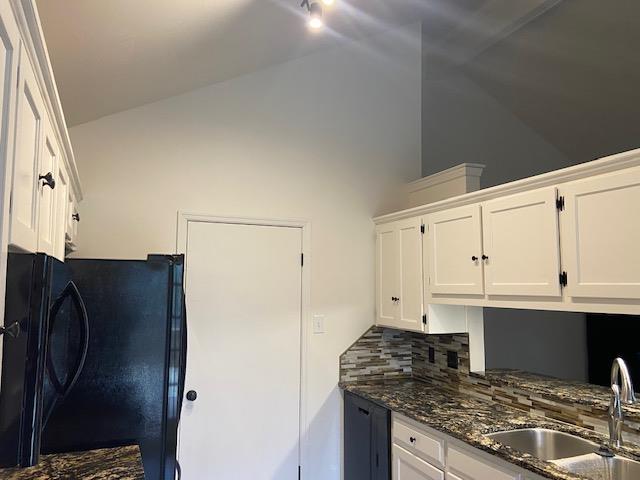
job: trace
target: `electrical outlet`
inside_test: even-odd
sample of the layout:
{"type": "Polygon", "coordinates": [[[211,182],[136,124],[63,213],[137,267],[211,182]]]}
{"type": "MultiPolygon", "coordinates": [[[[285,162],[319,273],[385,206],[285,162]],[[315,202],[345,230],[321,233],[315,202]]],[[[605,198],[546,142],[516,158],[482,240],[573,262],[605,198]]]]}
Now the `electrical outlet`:
{"type": "Polygon", "coordinates": [[[458,353],[455,351],[448,350],[447,353],[447,365],[449,368],[458,369],[458,353]]]}
{"type": "Polygon", "coordinates": [[[316,334],[321,334],[325,333],[325,316],[323,315],[313,315],[313,333],[316,334]]]}

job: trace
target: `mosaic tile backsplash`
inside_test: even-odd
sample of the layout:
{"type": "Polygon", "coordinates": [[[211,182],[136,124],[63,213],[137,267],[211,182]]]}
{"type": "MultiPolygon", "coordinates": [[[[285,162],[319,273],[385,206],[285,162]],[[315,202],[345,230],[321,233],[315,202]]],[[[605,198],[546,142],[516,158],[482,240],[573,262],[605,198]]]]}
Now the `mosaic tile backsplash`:
{"type": "MultiPolygon", "coordinates": [[[[469,372],[469,343],[467,334],[432,335],[401,331],[373,326],[340,357],[340,382],[346,383],[398,378],[412,378],[467,394],[474,397],[492,401],[528,412],[529,415],[553,419],[606,434],[608,430],[608,414],[609,389],[577,382],[567,381],[516,370],[489,370],[483,375],[469,372]]],[[[627,441],[640,444],[640,409],[637,405],[625,406],[625,423],[623,435],[627,441]]]]}

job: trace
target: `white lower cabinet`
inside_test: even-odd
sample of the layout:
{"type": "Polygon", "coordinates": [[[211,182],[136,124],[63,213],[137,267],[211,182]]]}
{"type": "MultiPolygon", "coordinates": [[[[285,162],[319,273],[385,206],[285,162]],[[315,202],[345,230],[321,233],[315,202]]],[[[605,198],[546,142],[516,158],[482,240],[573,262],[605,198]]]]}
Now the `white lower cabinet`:
{"type": "Polygon", "coordinates": [[[431,465],[396,445],[393,445],[392,452],[392,478],[395,480],[444,480],[445,476],[443,471],[431,465]]]}
{"type": "MultiPolygon", "coordinates": [[[[524,480],[526,471],[514,465],[511,469],[508,463],[497,459],[491,459],[489,454],[468,446],[458,440],[429,428],[394,412],[392,424],[392,480],[524,480]]],[[[541,478],[533,474],[527,474],[527,480],[535,480],[541,478]]]]}

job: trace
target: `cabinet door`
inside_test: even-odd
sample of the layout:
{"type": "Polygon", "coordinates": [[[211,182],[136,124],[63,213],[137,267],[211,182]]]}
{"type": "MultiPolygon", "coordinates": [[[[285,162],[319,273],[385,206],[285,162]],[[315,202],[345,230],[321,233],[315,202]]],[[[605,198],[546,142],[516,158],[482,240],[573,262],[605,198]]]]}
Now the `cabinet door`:
{"type": "Polygon", "coordinates": [[[429,256],[429,289],[432,294],[484,294],[483,279],[481,221],[481,211],[479,205],[472,205],[435,213],[428,216],[429,256]]]}
{"type": "Polygon", "coordinates": [[[34,73],[26,54],[22,54],[20,62],[20,69],[17,96],[16,128],[12,190],[10,239],[9,243],[27,251],[35,252],[38,245],[38,190],[39,156],[42,149],[42,128],[44,108],[41,96],[37,86],[34,73]]]}
{"type": "Polygon", "coordinates": [[[55,206],[55,229],[54,254],[59,260],[64,261],[65,255],[66,236],[67,226],[67,219],[69,209],[69,185],[68,176],[62,158],[60,158],[58,164],[55,195],[56,199],[55,206]]]}
{"type": "Polygon", "coordinates": [[[482,205],[483,239],[483,251],[488,258],[484,261],[485,277],[485,293],[490,295],[548,296],[558,297],[562,295],[559,279],[560,267],[558,212],[556,205],[557,192],[555,187],[551,187],[502,198],[487,202],[482,205]]]}
{"type": "Polygon", "coordinates": [[[422,264],[422,235],[421,231],[422,223],[421,218],[413,218],[397,222],[397,226],[399,241],[400,287],[397,303],[399,307],[396,325],[402,329],[422,331],[423,327],[422,319],[423,309],[422,264]]]}
{"type": "Polygon", "coordinates": [[[377,309],[377,324],[390,326],[394,326],[398,317],[398,313],[399,307],[395,298],[399,296],[400,288],[400,258],[399,233],[396,227],[395,223],[380,225],[376,227],[376,245],[377,253],[376,257],[377,309]]]}
{"type": "Polygon", "coordinates": [[[569,183],[559,189],[565,200],[565,209],[560,215],[561,223],[563,260],[568,276],[567,295],[574,297],[619,299],[640,299],[640,166],[613,173],[569,183]]]}
{"type": "Polygon", "coordinates": [[[45,120],[43,123],[43,151],[41,152],[39,164],[39,179],[37,192],[38,196],[38,251],[51,255],[55,255],[56,227],[56,202],[57,198],[56,194],[58,171],[58,152],[57,143],[53,131],[49,122],[45,120]]]}
{"type": "Polygon", "coordinates": [[[402,448],[394,444],[392,455],[392,480],[444,480],[444,472],[413,455],[402,448]]]}

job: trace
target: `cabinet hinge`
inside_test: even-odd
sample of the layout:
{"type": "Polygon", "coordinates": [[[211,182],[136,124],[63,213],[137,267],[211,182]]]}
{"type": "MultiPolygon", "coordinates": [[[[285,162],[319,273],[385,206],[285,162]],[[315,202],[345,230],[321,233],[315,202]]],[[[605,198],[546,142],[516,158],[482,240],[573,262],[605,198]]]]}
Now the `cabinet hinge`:
{"type": "Polygon", "coordinates": [[[422,316],[422,322],[425,326],[427,323],[427,316],[428,315],[424,314],[422,316]]]}
{"type": "Polygon", "coordinates": [[[558,196],[556,200],[556,207],[559,211],[563,211],[565,206],[565,201],[564,196],[558,196]]]}
{"type": "Polygon", "coordinates": [[[304,253],[301,253],[300,262],[301,260],[301,265],[303,268],[304,264],[304,253]]]}
{"type": "Polygon", "coordinates": [[[420,228],[421,233],[424,234],[425,232],[425,226],[423,223],[420,228]]]}
{"type": "Polygon", "coordinates": [[[562,287],[566,287],[568,283],[567,273],[568,272],[564,271],[560,273],[559,278],[560,284],[562,287]]]}

